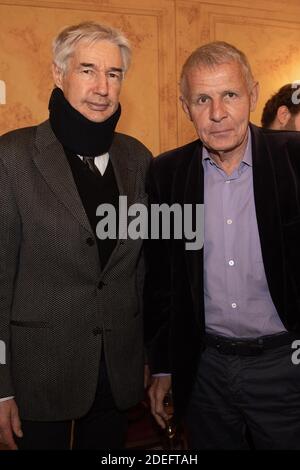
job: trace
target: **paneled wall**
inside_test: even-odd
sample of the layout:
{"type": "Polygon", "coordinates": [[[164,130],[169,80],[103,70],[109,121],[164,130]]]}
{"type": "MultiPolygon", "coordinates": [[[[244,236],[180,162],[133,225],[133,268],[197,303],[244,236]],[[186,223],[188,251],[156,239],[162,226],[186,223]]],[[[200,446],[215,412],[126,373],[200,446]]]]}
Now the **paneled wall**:
{"type": "Polygon", "coordinates": [[[51,76],[51,41],[58,31],[67,25],[86,20],[93,20],[110,24],[121,29],[128,35],[133,47],[133,63],[125,81],[121,99],[123,110],[118,129],[142,140],[155,154],[193,139],[195,135],[191,125],[183,114],[178,99],[178,78],[183,61],[195,47],[212,40],[225,40],[238,46],[248,55],[255,74],[261,85],[261,96],[258,108],[251,118],[258,125],[264,101],[283,84],[300,78],[300,0],[215,0],[211,1],[183,0],[0,0],[0,134],[12,129],[37,123],[47,118],[47,105],[53,84],[51,76]]]}

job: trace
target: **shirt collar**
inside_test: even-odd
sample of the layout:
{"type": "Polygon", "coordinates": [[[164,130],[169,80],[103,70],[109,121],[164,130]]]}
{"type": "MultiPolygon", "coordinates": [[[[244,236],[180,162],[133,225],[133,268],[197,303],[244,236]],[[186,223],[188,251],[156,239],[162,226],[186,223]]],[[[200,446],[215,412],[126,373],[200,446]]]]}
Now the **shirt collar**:
{"type": "MultiPolygon", "coordinates": [[[[103,176],[105,172],[108,165],[109,159],[109,153],[107,152],[103,154],[98,156],[95,156],[94,158],[94,162],[96,166],[100,172],[102,176],[103,176]]],[[[81,162],[83,160],[83,156],[79,155],[76,155],[80,158],[81,162]]]]}
{"type": "MultiPolygon", "coordinates": [[[[109,154],[107,151],[106,153],[99,155],[98,155],[93,158],[97,159],[95,158],[106,159],[108,156],[109,158],[109,154]]],[[[77,155],[82,161],[83,157],[83,156],[78,154],[77,155]]]]}

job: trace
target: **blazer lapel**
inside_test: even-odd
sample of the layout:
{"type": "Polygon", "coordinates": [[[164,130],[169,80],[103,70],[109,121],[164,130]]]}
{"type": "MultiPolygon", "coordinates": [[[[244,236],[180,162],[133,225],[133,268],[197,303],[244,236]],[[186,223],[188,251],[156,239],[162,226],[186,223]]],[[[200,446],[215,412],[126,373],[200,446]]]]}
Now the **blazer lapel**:
{"type": "MultiPolygon", "coordinates": [[[[191,289],[196,316],[199,326],[204,324],[204,307],[203,284],[203,247],[199,250],[185,250],[185,256],[189,281],[191,289]]],[[[202,163],[202,145],[199,141],[196,145],[193,153],[190,157],[190,164],[188,168],[184,189],[184,204],[190,204],[194,206],[196,204],[203,204],[204,200],[204,173],[202,163]]]]}
{"type": "MultiPolygon", "coordinates": [[[[119,196],[127,196],[127,208],[132,203],[134,195],[136,167],[135,163],[134,156],[130,155],[126,146],[119,143],[118,134],[116,134],[109,152],[109,154],[116,179],[119,192],[119,196]]],[[[118,237],[116,245],[101,273],[101,279],[110,267],[111,263],[119,249],[121,243],[125,242],[118,237]]]]}
{"type": "Polygon", "coordinates": [[[254,195],[258,227],[265,270],[271,296],[278,311],[284,312],[284,302],[285,292],[282,233],[280,218],[280,208],[279,199],[272,156],[262,133],[256,126],[251,125],[253,166],[253,173],[254,195]]]}
{"type": "Polygon", "coordinates": [[[124,145],[121,146],[118,139],[117,133],[109,152],[110,157],[114,171],[118,187],[120,196],[127,196],[128,207],[132,201],[134,193],[135,179],[135,175],[136,167],[134,163],[134,159],[129,157],[129,153],[127,149],[124,145]]]}
{"type": "Polygon", "coordinates": [[[54,135],[48,120],[37,127],[36,144],[37,151],[33,159],[35,164],[50,188],[56,196],[65,206],[84,228],[93,233],[87,216],[84,209],[73,178],[72,172],[64,152],[63,148],[54,135]]]}

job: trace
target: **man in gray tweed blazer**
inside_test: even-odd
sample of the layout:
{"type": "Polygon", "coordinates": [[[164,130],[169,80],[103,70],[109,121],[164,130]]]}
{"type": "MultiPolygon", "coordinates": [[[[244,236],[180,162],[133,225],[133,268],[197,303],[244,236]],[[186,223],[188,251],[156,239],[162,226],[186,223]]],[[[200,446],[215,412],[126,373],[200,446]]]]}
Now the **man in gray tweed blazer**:
{"type": "Polygon", "coordinates": [[[98,449],[119,448],[124,445],[126,430],[126,410],[141,399],[143,392],[143,354],[141,297],[143,278],[141,240],[123,239],[119,236],[101,240],[96,234],[97,223],[96,210],[101,203],[111,204],[119,216],[118,207],[119,196],[126,196],[128,205],[147,202],[143,183],[152,154],[134,138],[114,132],[120,114],[119,95],[124,74],[128,68],[131,52],[126,38],[116,29],[89,22],[66,28],[55,38],[53,72],[55,86],[49,103],[50,119],[38,126],[14,131],[0,137],[0,336],[2,356],[0,360],[0,441],[12,449],[70,449],[71,426],[74,421],[73,449],[98,449]]]}

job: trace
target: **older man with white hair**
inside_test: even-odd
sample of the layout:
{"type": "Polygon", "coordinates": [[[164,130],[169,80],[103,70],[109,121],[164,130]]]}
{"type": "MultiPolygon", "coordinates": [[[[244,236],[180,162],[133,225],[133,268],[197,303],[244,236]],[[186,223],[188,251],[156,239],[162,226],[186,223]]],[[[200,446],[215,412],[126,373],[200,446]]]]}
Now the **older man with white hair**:
{"type": "Polygon", "coordinates": [[[0,138],[0,340],[6,346],[6,358],[0,365],[0,441],[12,449],[70,449],[72,421],[74,422],[73,449],[114,449],[124,446],[127,422],[126,411],[143,397],[143,350],[141,300],[143,277],[141,240],[101,239],[96,236],[96,208],[103,203],[113,205],[118,212],[119,195],[127,196],[129,203],[146,202],[144,180],[151,157],[150,152],[134,138],[114,132],[121,113],[119,99],[122,83],[130,61],[131,51],[126,37],[116,29],[91,22],[65,28],[54,41],[53,73],[55,85],[49,104],[50,119],[38,126],[13,131],[0,138]]]}

